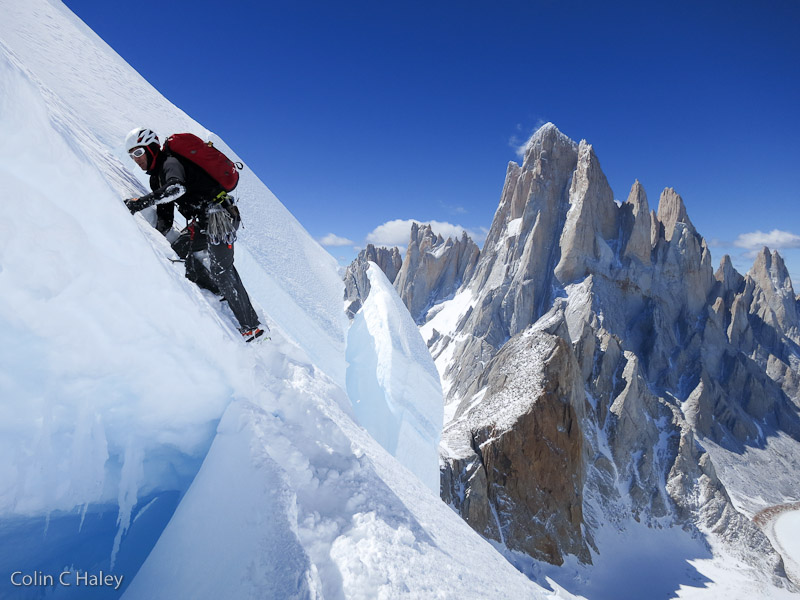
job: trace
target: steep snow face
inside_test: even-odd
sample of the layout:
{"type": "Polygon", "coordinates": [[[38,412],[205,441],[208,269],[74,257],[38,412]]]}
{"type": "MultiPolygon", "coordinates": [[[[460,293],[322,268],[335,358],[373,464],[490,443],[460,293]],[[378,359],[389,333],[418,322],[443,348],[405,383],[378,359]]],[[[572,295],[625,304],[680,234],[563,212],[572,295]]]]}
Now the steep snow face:
{"type": "Polygon", "coordinates": [[[347,389],[357,419],[383,447],[414,473],[437,495],[439,490],[438,444],[443,420],[443,402],[438,373],[418,329],[397,293],[380,268],[374,263],[369,263],[367,274],[370,285],[370,293],[349,330],[347,357],[348,362],[347,389]]]}
{"type": "MultiPolygon", "coordinates": [[[[166,100],[60,2],[37,1],[24,3],[2,0],[3,18],[0,22],[0,52],[33,85],[33,94],[45,101],[38,123],[62,139],[72,157],[100,175],[107,187],[97,201],[117,206],[117,199],[138,195],[146,189],[147,178],[126,156],[121,141],[131,128],[143,124],[160,134],[162,141],[171,133],[186,131],[211,140],[229,156],[245,164],[235,194],[241,204],[244,223],[237,249],[237,267],[250,294],[258,297],[262,307],[296,341],[306,348],[314,362],[342,383],[345,369],[342,358],[347,322],[334,300],[341,301],[342,287],[335,260],[316,243],[239,156],[221,140],[166,100]]],[[[41,167],[58,158],[45,146],[22,139],[7,140],[4,168],[17,163],[16,173],[28,173],[41,187],[46,180],[39,175],[41,167]]],[[[48,181],[49,189],[74,203],[74,198],[86,194],[81,178],[62,170],[64,177],[48,181]]],[[[3,87],[9,108],[3,115],[25,130],[29,123],[24,98],[10,99],[16,89],[3,87]]],[[[103,228],[113,237],[115,230],[108,222],[79,202],[75,205],[81,223],[95,217],[92,234],[103,228]]]]}

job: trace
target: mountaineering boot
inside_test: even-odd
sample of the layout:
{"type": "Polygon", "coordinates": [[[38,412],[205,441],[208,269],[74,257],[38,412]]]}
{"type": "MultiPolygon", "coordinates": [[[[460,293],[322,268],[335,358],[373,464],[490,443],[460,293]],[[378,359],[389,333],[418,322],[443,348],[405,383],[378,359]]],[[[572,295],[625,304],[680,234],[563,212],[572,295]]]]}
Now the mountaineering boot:
{"type": "Polygon", "coordinates": [[[240,330],[245,342],[249,343],[259,338],[264,335],[264,330],[259,327],[254,328],[256,329],[244,329],[240,330]]]}

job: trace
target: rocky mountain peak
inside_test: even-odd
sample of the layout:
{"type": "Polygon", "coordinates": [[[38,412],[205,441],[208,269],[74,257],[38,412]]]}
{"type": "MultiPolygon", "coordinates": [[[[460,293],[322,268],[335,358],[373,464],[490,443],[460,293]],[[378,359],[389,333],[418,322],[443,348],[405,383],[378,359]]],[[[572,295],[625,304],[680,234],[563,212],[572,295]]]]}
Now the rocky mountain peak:
{"type": "Polygon", "coordinates": [[[756,257],[754,264],[747,274],[746,279],[754,284],[753,288],[752,301],[749,312],[757,317],[757,324],[763,323],[783,333],[795,342],[800,342],[800,317],[798,313],[795,295],[790,277],[784,261],[777,251],[770,252],[767,247],[763,247],[756,257]]]}
{"type": "Polygon", "coordinates": [[[546,308],[552,286],[553,268],[560,257],[559,240],[570,204],[570,185],[578,160],[578,145],[550,124],[541,128],[531,139],[522,166],[509,163],[499,204],[474,274],[468,284],[474,296],[481,298],[481,309],[472,313],[465,328],[476,333],[472,350],[480,356],[497,348],[502,342],[531,324],[546,308]]]}
{"type": "Polygon", "coordinates": [[[634,258],[644,264],[649,264],[651,260],[652,243],[650,210],[646,193],[638,178],[632,186],[627,200],[620,209],[620,221],[622,233],[622,255],[629,259],[634,258]]]}
{"type": "Polygon", "coordinates": [[[437,246],[444,244],[445,240],[441,234],[434,233],[432,226],[428,224],[421,225],[413,221],[411,231],[409,245],[409,249],[413,247],[415,252],[426,252],[437,246]]]}
{"type": "Polygon", "coordinates": [[[742,280],[742,276],[735,270],[730,256],[726,254],[721,259],[719,268],[715,274],[715,279],[720,282],[725,284],[725,288],[738,287],[732,285],[731,282],[742,280]]]}
{"type": "Polygon", "coordinates": [[[480,252],[478,247],[464,231],[458,239],[446,238],[434,232],[431,225],[421,225],[413,222],[406,257],[395,281],[395,287],[415,321],[421,322],[431,306],[453,295],[463,282],[470,279],[477,264],[480,252]]]}
{"type": "Polygon", "coordinates": [[[696,234],[696,230],[690,220],[682,197],[672,188],[668,187],[663,190],[659,202],[657,214],[657,218],[663,224],[665,238],[668,242],[672,239],[677,223],[682,223],[686,225],[691,232],[696,234]]]}
{"type": "Polygon", "coordinates": [[[565,150],[574,152],[577,148],[576,143],[564,134],[552,123],[548,122],[539,128],[533,135],[528,142],[525,152],[522,168],[526,170],[535,170],[542,162],[546,161],[555,154],[562,154],[565,150]]]}
{"type": "Polygon", "coordinates": [[[560,238],[561,257],[555,268],[556,279],[565,284],[586,276],[593,267],[605,272],[609,268],[614,255],[607,241],[617,238],[617,210],[612,191],[601,168],[592,146],[585,141],[581,141],[578,150],[578,161],[572,179],[569,195],[569,208],[560,238]]]}
{"type": "Polygon", "coordinates": [[[765,282],[767,277],[775,286],[791,288],[791,282],[787,268],[783,259],[777,250],[770,252],[769,248],[765,246],[757,253],[753,266],[747,274],[756,279],[765,282]]]}
{"type": "Polygon", "coordinates": [[[714,295],[720,299],[728,311],[730,309],[734,295],[741,292],[743,289],[745,279],[734,267],[730,256],[726,254],[722,258],[719,267],[714,276],[717,288],[714,295]]]}
{"type": "MultiPolygon", "coordinates": [[[[458,302],[431,313],[429,345],[443,379],[449,420],[444,437],[452,454],[444,457],[443,495],[477,530],[515,550],[559,564],[568,553],[584,561],[598,526],[634,514],[637,521],[671,524],[716,537],[770,577],[781,572],[780,561],[764,535],[738,507],[752,502],[744,488],[731,484],[746,446],[765,448],[770,434],[800,441],[800,324],[795,295],[780,255],[763,250],[745,278],[724,257],[715,275],[708,245],[692,224],[682,197],[671,187],[661,193],[657,211],[651,211],[643,184],[635,180],[626,202],[618,206],[590,143],[566,141],[550,123],[531,138],[522,167],[509,163],[500,202],[480,259],[458,302]],[[554,488],[564,492],[553,506],[554,488]],[[495,417],[498,413],[509,417],[501,426],[495,417]],[[570,471],[558,461],[569,455],[570,471]],[[542,328],[549,321],[560,324],[552,330],[542,328]],[[548,439],[546,450],[536,443],[548,439]]],[[[764,491],[777,504],[794,483],[789,480],[764,491]]],[[[786,462],[800,467],[800,443],[786,462]]]]}

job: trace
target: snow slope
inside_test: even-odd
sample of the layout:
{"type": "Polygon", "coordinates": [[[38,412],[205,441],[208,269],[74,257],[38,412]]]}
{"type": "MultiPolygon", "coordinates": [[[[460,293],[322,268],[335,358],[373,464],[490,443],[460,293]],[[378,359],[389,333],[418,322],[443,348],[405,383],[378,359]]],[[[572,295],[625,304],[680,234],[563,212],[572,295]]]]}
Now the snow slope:
{"type": "Polygon", "coordinates": [[[0,171],[4,215],[0,222],[0,597],[225,598],[272,597],[378,598],[553,597],[517,571],[355,423],[345,388],[347,321],[342,310],[342,285],[334,260],[313,240],[250,170],[243,171],[239,194],[246,227],[237,246],[237,266],[250,295],[274,331],[271,343],[243,345],[224,304],[187,281],[164,238],[154,231],[143,214],[132,218],[119,200],[141,192],[145,180],[123,153],[119,142],[132,125],[145,124],[163,134],[187,130],[225,145],[162,97],[59,2],[0,0],[0,171]],[[78,582],[103,573],[123,577],[120,590],[78,582]],[[47,578],[61,575],[74,585],[46,584],[47,578]]]}
{"type": "MultiPolygon", "coordinates": [[[[254,287],[270,306],[272,316],[307,348],[315,362],[342,382],[344,377],[343,349],[347,322],[332,300],[340,300],[342,287],[334,259],[320,247],[248,167],[246,162],[219,139],[170,103],[131,68],[60,2],[42,0],[30,3],[1,0],[0,41],[6,59],[17,66],[46,106],[40,117],[50,123],[49,129],[92,171],[100,175],[107,187],[102,202],[114,204],[114,199],[129,197],[146,189],[147,177],[126,157],[121,141],[128,130],[137,125],[148,126],[165,138],[169,134],[183,130],[211,140],[228,155],[246,164],[235,194],[240,201],[244,218],[237,268],[252,275],[246,279],[248,290],[254,287]]],[[[69,198],[85,193],[82,181],[65,172],[70,188],[54,181],[47,183],[37,170],[47,160],[25,151],[26,143],[7,139],[7,149],[14,163],[2,165],[8,171],[27,174],[53,193],[69,198]]],[[[113,235],[109,221],[97,219],[113,235]]],[[[36,152],[48,152],[44,147],[34,146],[36,152]]],[[[13,88],[4,90],[4,95],[15,93],[13,88]]],[[[17,119],[23,129],[27,121],[17,119]]]]}

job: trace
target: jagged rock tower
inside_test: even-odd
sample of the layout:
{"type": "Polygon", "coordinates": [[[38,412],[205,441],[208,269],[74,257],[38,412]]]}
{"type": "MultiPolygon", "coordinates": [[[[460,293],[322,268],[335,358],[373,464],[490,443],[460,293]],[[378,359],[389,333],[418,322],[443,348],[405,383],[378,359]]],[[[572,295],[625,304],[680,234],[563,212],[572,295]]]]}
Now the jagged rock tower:
{"type": "Polygon", "coordinates": [[[764,505],[798,493],[795,475],[764,484],[765,494],[754,504],[747,484],[737,475],[736,454],[751,446],[769,451],[769,439],[781,438],[785,465],[795,473],[800,461],[798,311],[788,275],[780,257],[765,250],[745,278],[735,272],[727,256],[715,275],[708,246],[689,219],[683,199],[672,188],[663,190],[656,213],[650,210],[644,187],[635,181],[626,202],[618,207],[591,145],[570,140],[549,123],[533,136],[521,166],[510,163],[499,206],[473,275],[464,282],[453,302],[438,308],[422,328],[442,375],[449,419],[443,438],[442,496],[481,534],[533,557],[560,565],[569,554],[589,563],[598,548],[594,532],[609,523],[622,523],[629,517],[660,527],[678,526],[719,542],[728,551],[755,565],[764,576],[785,583],[781,559],[751,518],[764,505]]]}

